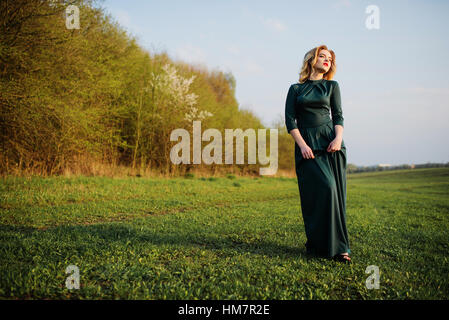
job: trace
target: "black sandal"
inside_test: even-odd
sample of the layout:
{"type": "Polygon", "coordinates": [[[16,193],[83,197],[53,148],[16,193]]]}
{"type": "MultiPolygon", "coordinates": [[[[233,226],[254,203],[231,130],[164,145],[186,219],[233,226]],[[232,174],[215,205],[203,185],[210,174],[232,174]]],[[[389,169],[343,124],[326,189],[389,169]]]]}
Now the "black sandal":
{"type": "Polygon", "coordinates": [[[348,254],[339,254],[335,256],[334,255],[333,260],[340,262],[347,263],[351,263],[351,259],[348,254]]]}

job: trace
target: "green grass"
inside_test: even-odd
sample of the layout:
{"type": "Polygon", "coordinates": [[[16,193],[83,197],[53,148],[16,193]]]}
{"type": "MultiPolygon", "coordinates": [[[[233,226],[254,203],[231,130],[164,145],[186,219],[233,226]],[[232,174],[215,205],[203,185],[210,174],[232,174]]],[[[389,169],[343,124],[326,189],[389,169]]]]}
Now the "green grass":
{"type": "Polygon", "coordinates": [[[447,299],[449,291],[449,234],[449,168],[437,168],[348,174],[347,221],[353,264],[346,265],[328,260],[306,256],[304,244],[306,240],[300,209],[299,192],[296,179],[263,177],[253,178],[228,177],[207,179],[194,177],[171,179],[81,177],[73,178],[2,178],[0,186],[0,297],[4,299],[115,299],[424,299],[447,299]],[[67,290],[65,268],[75,264],[80,270],[80,289],[67,290]],[[378,265],[380,272],[380,289],[367,289],[365,283],[368,276],[365,272],[368,265],[378,265]]]}

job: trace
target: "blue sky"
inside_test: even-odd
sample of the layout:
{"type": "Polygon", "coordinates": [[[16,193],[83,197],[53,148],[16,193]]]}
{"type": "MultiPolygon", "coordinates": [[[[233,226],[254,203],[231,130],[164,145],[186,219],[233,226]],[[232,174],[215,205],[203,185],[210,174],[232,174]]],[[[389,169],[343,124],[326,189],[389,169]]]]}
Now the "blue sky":
{"type": "Polygon", "coordinates": [[[447,77],[449,68],[449,44],[445,19],[449,11],[449,1],[400,0],[378,1],[332,0],[312,1],[277,1],[189,0],[179,1],[105,0],[100,4],[150,52],[166,51],[174,59],[205,66],[210,70],[231,71],[236,79],[236,95],[240,108],[253,110],[268,128],[275,120],[283,119],[286,95],[290,84],[296,82],[305,52],[323,43],[336,52],[337,73],[334,78],[340,84],[345,125],[343,138],[347,149],[348,162],[361,166],[385,163],[394,165],[449,161],[449,81],[447,77]],[[365,11],[370,4],[379,7],[379,29],[368,29],[364,23],[370,14],[365,11]]]}

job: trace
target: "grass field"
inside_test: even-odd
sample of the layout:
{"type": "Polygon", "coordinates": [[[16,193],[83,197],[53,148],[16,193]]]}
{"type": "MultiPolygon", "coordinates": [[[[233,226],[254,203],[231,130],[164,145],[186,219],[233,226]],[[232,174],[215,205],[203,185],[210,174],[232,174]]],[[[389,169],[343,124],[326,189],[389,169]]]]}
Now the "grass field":
{"type": "Polygon", "coordinates": [[[346,265],[324,259],[310,257],[305,254],[305,236],[296,179],[263,177],[253,178],[188,178],[165,179],[84,177],[70,178],[2,178],[0,186],[0,298],[5,299],[220,299],[447,299],[449,292],[449,168],[436,168],[348,174],[347,221],[353,264],[346,265]],[[80,289],[66,289],[66,268],[76,264],[80,273],[80,289]],[[379,266],[379,289],[367,289],[365,269],[371,265],[379,266]]]}

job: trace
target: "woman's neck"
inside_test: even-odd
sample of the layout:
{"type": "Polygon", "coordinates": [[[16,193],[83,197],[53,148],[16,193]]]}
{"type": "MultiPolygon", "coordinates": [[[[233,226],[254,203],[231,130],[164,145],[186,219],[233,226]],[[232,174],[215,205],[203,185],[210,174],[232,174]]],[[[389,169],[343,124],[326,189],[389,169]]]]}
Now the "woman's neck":
{"type": "Polygon", "coordinates": [[[323,79],[323,73],[318,73],[312,72],[309,78],[311,80],[319,80],[323,79]]]}

